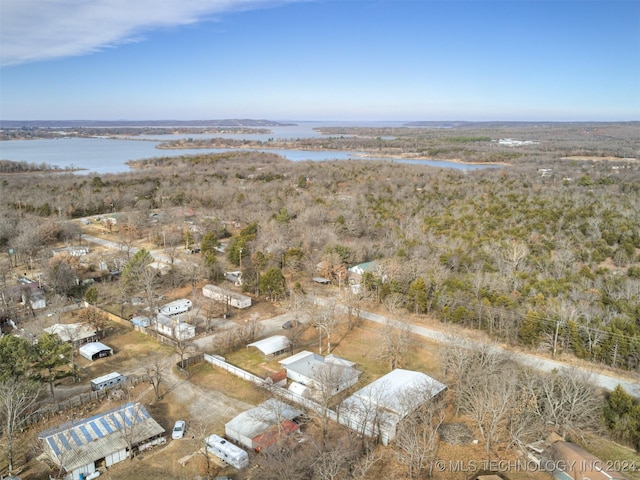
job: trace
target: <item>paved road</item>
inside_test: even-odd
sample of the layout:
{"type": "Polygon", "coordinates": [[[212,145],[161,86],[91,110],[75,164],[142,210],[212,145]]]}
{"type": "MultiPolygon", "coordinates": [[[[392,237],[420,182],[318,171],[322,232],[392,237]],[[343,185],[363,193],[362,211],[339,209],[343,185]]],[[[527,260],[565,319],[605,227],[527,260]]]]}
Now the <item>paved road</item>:
{"type": "MultiPolygon", "coordinates": [[[[617,377],[611,374],[603,374],[583,366],[569,366],[562,362],[538,357],[534,355],[512,351],[497,345],[492,345],[493,350],[509,355],[516,361],[524,365],[543,372],[576,370],[588,376],[592,384],[607,390],[613,390],[619,383],[630,394],[640,399],[640,380],[628,380],[617,377]]],[[[437,330],[418,325],[411,325],[411,331],[415,334],[439,343],[450,344],[462,344],[472,348],[478,348],[483,344],[458,335],[446,334],[437,330]]],[[[265,326],[265,333],[277,333],[284,322],[290,318],[286,314],[262,322],[265,326]]],[[[88,235],[83,235],[84,239],[108,248],[120,249],[119,245],[115,242],[88,235]]],[[[384,325],[387,321],[387,317],[374,313],[360,310],[360,317],[384,325]]],[[[309,300],[317,304],[324,305],[334,304],[336,300],[310,296],[309,300]]],[[[158,261],[168,264],[168,258],[159,251],[151,251],[151,255],[158,261]]],[[[337,304],[337,308],[343,312],[347,312],[347,306],[337,304]]],[[[137,249],[132,249],[132,253],[136,253],[137,249]]],[[[176,258],[176,263],[182,262],[176,258]]],[[[208,344],[210,340],[204,343],[208,344]]]]}
{"type": "MultiPolygon", "coordinates": [[[[492,345],[491,348],[495,351],[506,354],[521,364],[543,372],[560,371],[578,371],[586,375],[593,384],[601,388],[611,391],[619,384],[630,394],[640,399],[640,381],[623,379],[610,374],[599,373],[584,366],[570,366],[562,362],[538,357],[534,355],[512,351],[498,345],[492,345]]],[[[419,325],[411,324],[410,328],[413,333],[438,343],[462,345],[471,348],[479,348],[486,345],[458,335],[444,333],[440,331],[419,325]]],[[[388,320],[386,316],[360,310],[360,317],[384,325],[388,320]]],[[[317,304],[326,306],[334,304],[334,300],[320,297],[313,297],[309,299],[317,304]]],[[[336,303],[336,307],[343,312],[347,312],[347,307],[336,303]]]]}

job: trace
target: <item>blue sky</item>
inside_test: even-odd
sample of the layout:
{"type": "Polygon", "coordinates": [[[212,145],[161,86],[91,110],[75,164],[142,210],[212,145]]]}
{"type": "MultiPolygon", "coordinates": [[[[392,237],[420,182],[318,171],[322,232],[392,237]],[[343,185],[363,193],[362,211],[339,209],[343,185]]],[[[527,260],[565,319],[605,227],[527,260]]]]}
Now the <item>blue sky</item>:
{"type": "Polygon", "coordinates": [[[640,120],[640,1],[505,0],[501,1],[353,0],[2,0],[0,8],[0,118],[9,120],[92,119],[106,120],[260,118],[279,120],[591,120],[599,121],[640,120]]]}

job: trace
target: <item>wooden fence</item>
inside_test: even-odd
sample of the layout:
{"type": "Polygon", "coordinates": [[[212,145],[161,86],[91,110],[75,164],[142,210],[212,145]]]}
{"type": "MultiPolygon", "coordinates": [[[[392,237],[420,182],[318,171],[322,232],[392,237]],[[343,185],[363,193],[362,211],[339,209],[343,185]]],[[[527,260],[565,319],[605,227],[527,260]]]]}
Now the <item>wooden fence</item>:
{"type": "Polygon", "coordinates": [[[52,415],[56,414],[93,402],[101,402],[109,395],[110,391],[120,388],[125,389],[135,386],[148,380],[146,375],[134,376],[128,377],[126,381],[120,384],[116,388],[93,391],[82,392],[65,400],[45,405],[40,408],[35,412],[25,418],[24,425],[27,426],[40,421],[52,415]]]}

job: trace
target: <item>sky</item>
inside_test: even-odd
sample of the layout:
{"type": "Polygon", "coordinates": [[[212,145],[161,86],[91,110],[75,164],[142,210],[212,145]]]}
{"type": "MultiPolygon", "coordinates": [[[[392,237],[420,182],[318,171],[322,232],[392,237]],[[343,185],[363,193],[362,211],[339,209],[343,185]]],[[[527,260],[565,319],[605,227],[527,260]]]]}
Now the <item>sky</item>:
{"type": "Polygon", "coordinates": [[[279,120],[406,121],[426,120],[615,121],[640,120],[640,0],[468,0],[0,0],[0,120],[192,120],[242,118],[279,120]]]}

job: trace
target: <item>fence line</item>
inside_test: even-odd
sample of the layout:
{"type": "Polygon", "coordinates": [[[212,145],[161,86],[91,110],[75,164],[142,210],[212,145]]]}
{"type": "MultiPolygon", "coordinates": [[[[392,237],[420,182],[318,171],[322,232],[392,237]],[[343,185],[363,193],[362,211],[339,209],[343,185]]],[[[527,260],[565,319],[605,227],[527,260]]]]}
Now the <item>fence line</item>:
{"type": "Polygon", "coordinates": [[[128,320],[94,305],[85,302],[86,308],[91,308],[103,314],[111,321],[126,326],[153,338],[162,343],[173,347],[177,347],[178,343],[175,339],[170,338],[157,332],[156,330],[138,325],[133,324],[128,320]]]}

